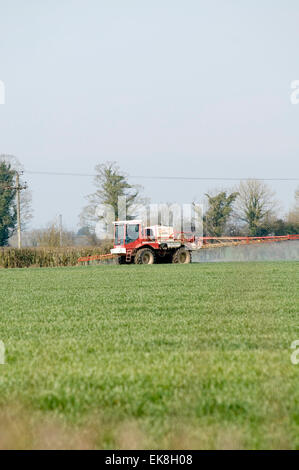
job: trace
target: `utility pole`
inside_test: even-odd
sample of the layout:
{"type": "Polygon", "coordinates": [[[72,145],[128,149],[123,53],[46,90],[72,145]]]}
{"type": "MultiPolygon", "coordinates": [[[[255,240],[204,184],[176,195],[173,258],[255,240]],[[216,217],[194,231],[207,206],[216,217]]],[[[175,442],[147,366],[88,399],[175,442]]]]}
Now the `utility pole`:
{"type": "Polygon", "coordinates": [[[19,173],[17,171],[16,176],[16,184],[17,204],[17,229],[18,245],[19,250],[21,247],[21,222],[20,203],[20,192],[21,190],[19,177],[19,173]]]}
{"type": "Polygon", "coordinates": [[[16,190],[17,208],[17,230],[18,248],[21,249],[21,209],[20,204],[21,206],[20,199],[20,192],[25,189],[27,189],[27,187],[26,183],[22,186],[20,183],[20,174],[17,170],[16,173],[16,187],[10,189],[14,189],[16,190]]]}

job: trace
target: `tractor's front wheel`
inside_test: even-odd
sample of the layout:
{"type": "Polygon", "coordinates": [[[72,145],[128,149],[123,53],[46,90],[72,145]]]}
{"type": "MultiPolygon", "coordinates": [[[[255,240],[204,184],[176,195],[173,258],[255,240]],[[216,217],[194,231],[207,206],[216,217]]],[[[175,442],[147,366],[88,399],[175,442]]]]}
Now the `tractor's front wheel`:
{"type": "Polygon", "coordinates": [[[140,249],[136,254],[134,260],[135,264],[154,264],[156,260],[155,257],[154,251],[148,248],[143,248],[145,249],[140,249]]]}
{"type": "Polygon", "coordinates": [[[191,263],[191,252],[184,247],[180,247],[182,248],[177,249],[174,254],[172,259],[172,263],[179,264],[187,264],[191,263]]]}

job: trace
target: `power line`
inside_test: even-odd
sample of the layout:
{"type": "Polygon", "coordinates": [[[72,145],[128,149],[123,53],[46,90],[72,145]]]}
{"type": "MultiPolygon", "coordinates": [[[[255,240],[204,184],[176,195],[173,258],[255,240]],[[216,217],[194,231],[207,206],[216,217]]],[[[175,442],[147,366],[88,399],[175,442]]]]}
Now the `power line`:
{"type": "Polygon", "coordinates": [[[192,181],[190,180],[199,181],[244,181],[248,180],[265,181],[299,181],[299,178],[260,178],[240,177],[242,178],[234,177],[195,177],[173,176],[139,176],[130,176],[130,178],[147,179],[160,179],[175,180],[192,181]]]}
{"type": "MultiPolygon", "coordinates": [[[[259,181],[299,181],[299,178],[285,177],[287,178],[267,178],[233,177],[202,177],[180,176],[173,176],[141,175],[128,175],[128,178],[137,179],[167,180],[195,181],[245,181],[249,179],[259,181]]],[[[96,174],[80,173],[57,172],[47,171],[36,171],[24,170],[25,173],[30,174],[42,175],[57,176],[87,177],[93,177],[97,176],[96,174]]]]}
{"type": "Polygon", "coordinates": [[[30,174],[44,175],[59,176],[70,176],[89,177],[94,177],[97,175],[95,174],[76,173],[59,172],[45,171],[30,171],[24,170],[25,173],[30,174]]]}

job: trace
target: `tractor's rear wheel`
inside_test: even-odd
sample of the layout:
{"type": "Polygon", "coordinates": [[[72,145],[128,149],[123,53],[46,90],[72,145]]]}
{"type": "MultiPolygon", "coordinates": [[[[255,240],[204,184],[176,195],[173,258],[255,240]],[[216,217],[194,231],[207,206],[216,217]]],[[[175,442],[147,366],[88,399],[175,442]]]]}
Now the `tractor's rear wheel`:
{"type": "Polygon", "coordinates": [[[145,249],[140,249],[136,254],[134,260],[135,264],[154,264],[156,261],[155,254],[152,249],[147,248],[143,248],[145,249]]]}
{"type": "Polygon", "coordinates": [[[172,259],[172,263],[179,264],[187,264],[191,263],[191,252],[184,247],[180,247],[182,248],[177,249],[174,254],[172,259]]]}

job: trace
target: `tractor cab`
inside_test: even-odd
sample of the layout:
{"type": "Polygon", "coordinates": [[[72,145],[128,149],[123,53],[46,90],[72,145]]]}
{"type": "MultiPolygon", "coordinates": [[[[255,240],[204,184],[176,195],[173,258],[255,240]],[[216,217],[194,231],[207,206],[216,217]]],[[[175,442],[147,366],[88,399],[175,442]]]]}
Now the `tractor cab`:
{"type": "Polygon", "coordinates": [[[128,221],[120,221],[114,222],[114,247],[111,251],[112,254],[125,254],[128,248],[132,250],[135,248],[139,240],[142,236],[142,222],[139,220],[132,220],[128,221]]]}

